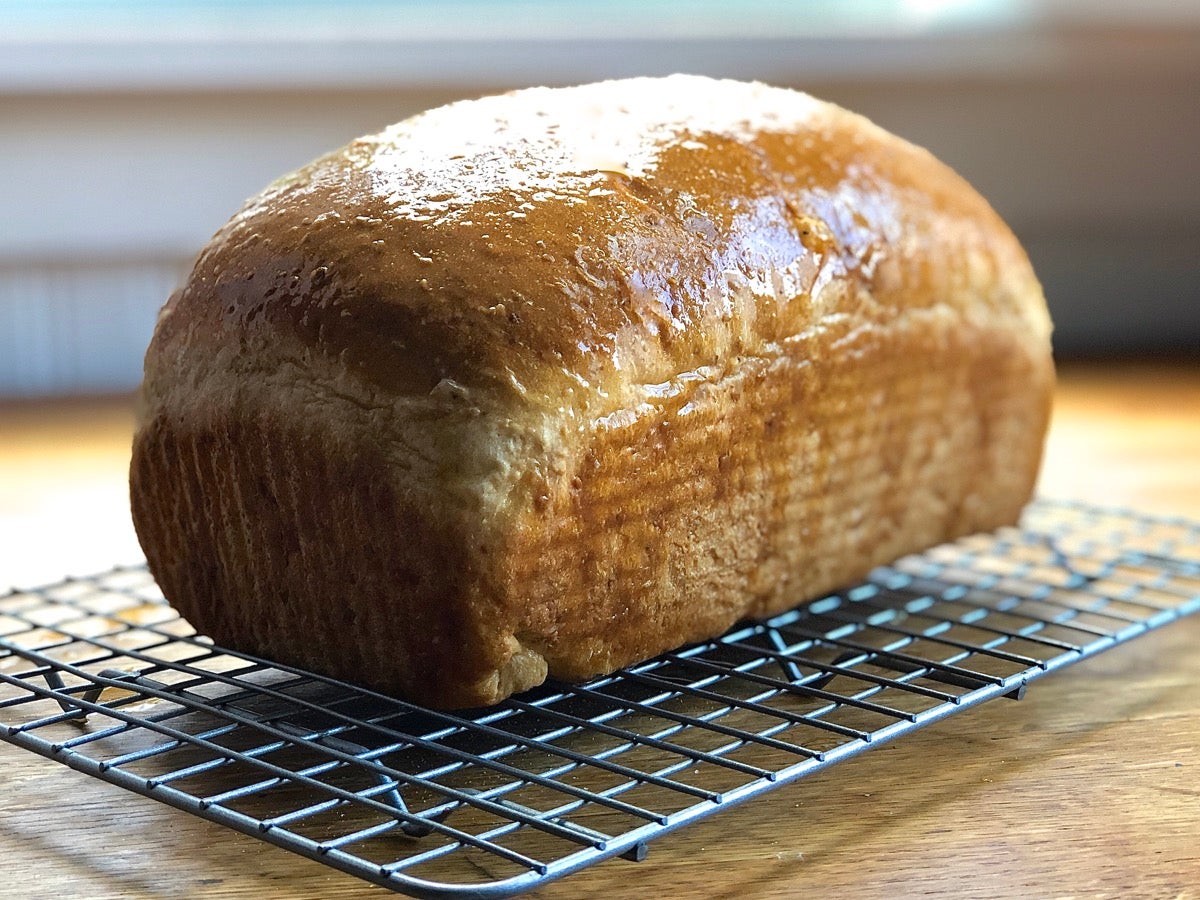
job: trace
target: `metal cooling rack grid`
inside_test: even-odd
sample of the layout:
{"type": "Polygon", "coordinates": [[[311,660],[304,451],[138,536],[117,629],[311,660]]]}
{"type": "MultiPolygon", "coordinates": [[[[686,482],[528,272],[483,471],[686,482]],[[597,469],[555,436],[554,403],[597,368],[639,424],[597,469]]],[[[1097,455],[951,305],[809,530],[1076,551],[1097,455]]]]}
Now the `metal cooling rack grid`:
{"type": "Polygon", "coordinates": [[[342,683],[217,648],[175,616],[144,569],[124,569],[0,598],[0,738],[105,780],[297,852],[381,885],[418,896],[497,896],[511,894],[616,855],[641,861],[651,838],[994,696],[1019,697],[1032,679],[1200,609],[1200,524],[1042,501],[1029,509],[1022,528],[967,539],[881,569],[855,588],[582,686],[552,685],[487,710],[456,714],[428,711],[342,683]]]}

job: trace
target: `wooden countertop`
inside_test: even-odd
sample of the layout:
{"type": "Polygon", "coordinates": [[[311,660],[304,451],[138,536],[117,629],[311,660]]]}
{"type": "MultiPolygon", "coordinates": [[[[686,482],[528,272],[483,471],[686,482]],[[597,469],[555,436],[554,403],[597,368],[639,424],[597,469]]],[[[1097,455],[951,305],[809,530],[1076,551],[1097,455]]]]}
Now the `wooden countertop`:
{"type": "MultiPolygon", "coordinates": [[[[977,897],[1200,897],[1200,617],[1192,617],[1034,683],[1024,701],[988,703],[656,841],[644,863],[610,862],[545,887],[538,897],[977,897]]],[[[388,892],[0,743],[0,898],[348,898],[389,896],[388,892]]],[[[0,583],[33,584],[138,558],[126,509],[124,473],[131,414],[122,399],[0,405],[0,583]]],[[[1200,518],[1200,365],[1068,367],[1062,375],[1041,489],[1043,494],[1200,518]]]]}

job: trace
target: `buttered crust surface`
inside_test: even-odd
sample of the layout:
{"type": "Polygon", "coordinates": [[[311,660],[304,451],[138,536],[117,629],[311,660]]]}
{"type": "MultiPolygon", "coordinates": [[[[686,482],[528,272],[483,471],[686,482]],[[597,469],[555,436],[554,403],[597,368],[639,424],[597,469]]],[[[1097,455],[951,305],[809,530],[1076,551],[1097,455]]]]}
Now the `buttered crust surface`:
{"type": "Polygon", "coordinates": [[[216,641],[446,707],[490,703],[551,676],[584,678],[720,632],[741,617],[781,610],[863,574],[872,566],[966,532],[1013,521],[1036,479],[1053,378],[1046,307],[1028,260],[1009,230],[976,191],[933,157],[853,114],[800,93],[753,84],[679,76],[533,90],[442,107],[361,139],[269,186],[218,232],[162,314],[149,351],[130,481],[135,521],[152,569],[170,602],[216,641]]]}

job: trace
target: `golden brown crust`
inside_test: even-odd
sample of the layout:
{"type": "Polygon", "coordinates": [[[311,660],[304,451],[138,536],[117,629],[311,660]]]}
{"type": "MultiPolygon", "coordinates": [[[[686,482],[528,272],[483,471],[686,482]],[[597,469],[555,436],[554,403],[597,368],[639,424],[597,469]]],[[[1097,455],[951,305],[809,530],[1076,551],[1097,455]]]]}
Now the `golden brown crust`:
{"type": "Polygon", "coordinates": [[[837,108],[787,90],[678,76],[525,92],[437,109],[320,159],[257,196],[218,233],[162,316],[148,355],[132,482],[135,519],[152,569],[183,614],[221,641],[380,686],[438,706],[492,702],[545,676],[584,677],[719,631],[739,617],[787,607],[903,552],[1013,519],[1033,488],[1053,378],[1044,301],[1024,252],[984,199],[930,155],[837,108]]]}

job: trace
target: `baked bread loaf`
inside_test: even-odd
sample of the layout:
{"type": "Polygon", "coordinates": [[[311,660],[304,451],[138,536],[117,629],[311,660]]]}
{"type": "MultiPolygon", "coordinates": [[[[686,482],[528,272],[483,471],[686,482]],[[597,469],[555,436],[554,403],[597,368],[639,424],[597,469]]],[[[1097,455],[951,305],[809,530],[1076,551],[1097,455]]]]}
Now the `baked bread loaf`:
{"type": "Polygon", "coordinates": [[[520,92],[439,108],[352,143],[267,187],[219,231],[162,313],[147,356],[131,473],[133,517],[151,569],[172,605],[218,643],[365,684],[438,708],[486,705],[552,677],[584,680],[823,594],[889,560],[963,534],[1014,522],[1034,486],[1053,387],[1048,317],[1039,284],[1015,237],[978,193],[928,153],[844,110],[800,93],[753,84],[679,76],[520,92]]]}

